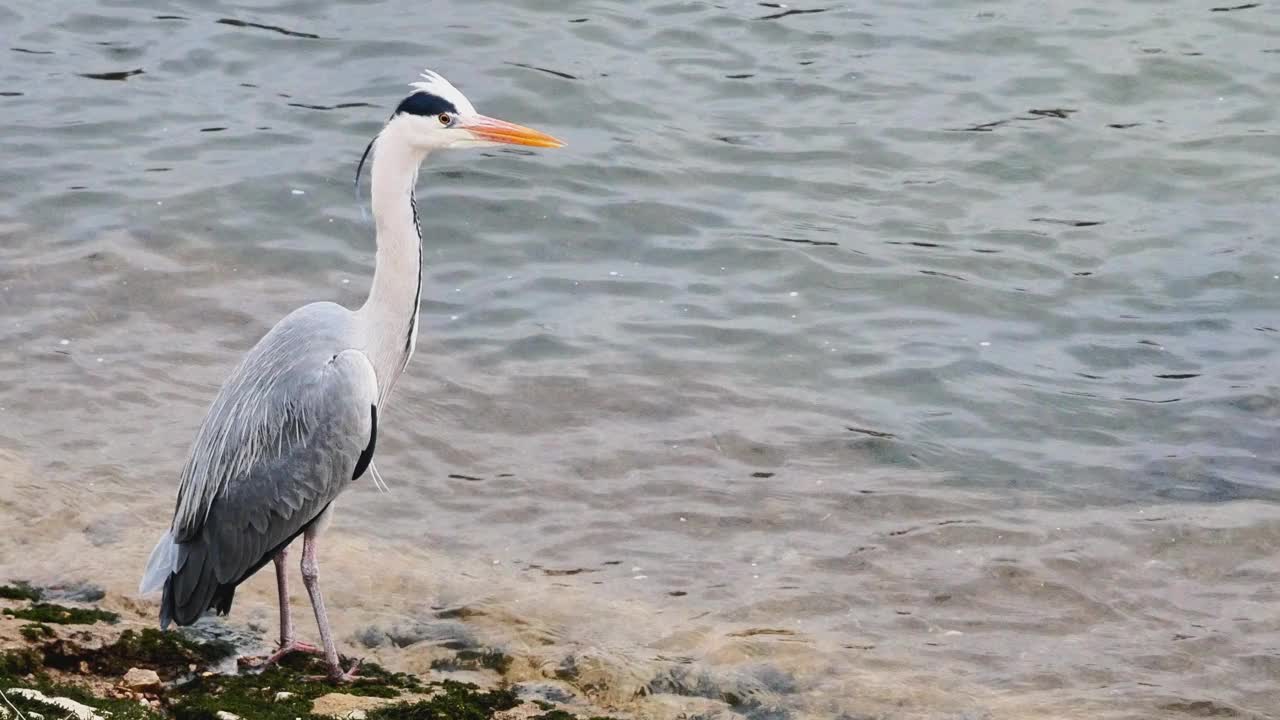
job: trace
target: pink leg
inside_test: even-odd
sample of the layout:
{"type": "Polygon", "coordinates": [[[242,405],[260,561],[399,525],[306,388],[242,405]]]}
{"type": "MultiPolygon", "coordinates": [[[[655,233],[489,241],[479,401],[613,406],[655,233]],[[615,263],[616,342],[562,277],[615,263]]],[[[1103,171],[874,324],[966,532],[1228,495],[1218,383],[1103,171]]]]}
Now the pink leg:
{"type": "Polygon", "coordinates": [[[280,618],[280,647],[284,648],[293,644],[295,636],[291,614],[288,585],[287,563],[288,555],[288,546],[279,551],[273,559],[278,588],[278,595],[280,618]]]}
{"type": "Polygon", "coordinates": [[[325,607],[318,580],[317,542],[318,528],[314,525],[305,531],[301,567],[303,581],[311,599],[323,647],[323,654],[326,662],[329,666],[329,678],[339,682],[349,682],[354,679],[359,664],[358,660],[349,671],[343,671],[329,624],[325,607]]]}
{"type": "Polygon", "coordinates": [[[321,654],[321,650],[313,645],[296,641],[289,599],[287,571],[288,546],[277,552],[273,559],[277,581],[280,616],[280,635],[279,650],[266,658],[263,664],[268,666],[276,663],[292,653],[301,652],[312,654],[321,654]]]}

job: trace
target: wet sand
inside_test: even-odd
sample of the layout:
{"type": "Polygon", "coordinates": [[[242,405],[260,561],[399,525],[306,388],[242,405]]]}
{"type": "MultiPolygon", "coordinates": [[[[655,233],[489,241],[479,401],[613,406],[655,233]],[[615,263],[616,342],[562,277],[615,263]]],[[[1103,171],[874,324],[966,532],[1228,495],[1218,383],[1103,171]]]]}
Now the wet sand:
{"type": "MultiPolygon", "coordinates": [[[[1023,510],[1005,522],[980,521],[956,505],[943,513],[919,507],[907,522],[875,523],[886,505],[910,506],[917,498],[873,493],[864,511],[871,542],[822,561],[858,577],[866,596],[839,594],[780,574],[764,583],[701,589],[698,593],[738,595],[733,612],[708,613],[696,596],[646,592],[640,569],[627,563],[591,568],[548,568],[520,560],[501,562],[454,556],[400,543],[370,542],[339,520],[328,534],[322,565],[330,611],[344,651],[372,659],[391,669],[431,676],[433,665],[451,657],[450,643],[497,649],[512,660],[501,679],[507,682],[564,682],[598,707],[639,717],[674,718],[681,713],[732,697],[756,710],[802,719],[864,714],[931,719],[966,712],[991,718],[1066,717],[1135,718],[1206,706],[1246,717],[1267,717],[1274,693],[1273,637],[1280,625],[1268,611],[1279,576],[1270,561],[1280,522],[1266,503],[1240,503],[1190,515],[1180,506],[1146,507],[1123,513],[1023,510]]],[[[94,544],[112,507],[48,503],[35,483],[18,483],[19,492],[4,497],[6,512],[30,519],[29,529],[0,544],[0,576],[50,584],[83,577],[108,592],[102,604],[144,627],[156,612],[155,601],[133,597],[137,578],[101,567],[142,567],[150,527],[119,519],[111,544],[94,544]]],[[[275,633],[274,579],[262,572],[239,589],[232,617],[220,622],[266,647],[275,633]]],[[[305,594],[292,599],[304,637],[313,635],[305,594]]],[[[10,477],[25,471],[11,454],[4,464],[10,477]]]]}

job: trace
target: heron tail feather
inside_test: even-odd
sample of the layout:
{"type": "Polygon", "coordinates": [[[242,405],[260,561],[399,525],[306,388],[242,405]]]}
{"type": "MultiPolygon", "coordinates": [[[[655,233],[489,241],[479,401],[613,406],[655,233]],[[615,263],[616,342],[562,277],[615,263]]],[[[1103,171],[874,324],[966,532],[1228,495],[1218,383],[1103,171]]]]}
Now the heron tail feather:
{"type": "Polygon", "coordinates": [[[178,559],[178,548],[170,529],[160,539],[151,553],[139,587],[139,594],[144,595],[161,590],[169,576],[176,568],[176,563],[178,559]]]}

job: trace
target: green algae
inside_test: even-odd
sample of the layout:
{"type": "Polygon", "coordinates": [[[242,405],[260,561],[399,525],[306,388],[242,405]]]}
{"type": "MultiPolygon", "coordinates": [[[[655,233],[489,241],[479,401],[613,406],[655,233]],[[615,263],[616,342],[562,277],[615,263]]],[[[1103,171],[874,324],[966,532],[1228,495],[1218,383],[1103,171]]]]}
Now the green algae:
{"type": "Polygon", "coordinates": [[[24,624],[19,628],[19,632],[22,637],[29,642],[33,643],[37,643],[55,636],[54,630],[47,625],[37,622],[24,624]]]}
{"type": "Polygon", "coordinates": [[[497,712],[517,707],[521,703],[515,692],[508,689],[483,691],[472,684],[447,680],[435,686],[436,694],[429,699],[411,703],[404,703],[375,709],[367,712],[367,720],[488,720],[497,712]]]}
{"type": "Polygon", "coordinates": [[[620,720],[617,718],[602,716],[592,716],[585,718],[562,709],[554,708],[552,704],[540,701],[534,701],[537,706],[546,712],[535,716],[531,716],[526,720],[620,720]]]}
{"type": "Polygon", "coordinates": [[[512,659],[500,650],[492,649],[475,650],[471,649],[459,650],[452,659],[436,659],[431,664],[431,669],[449,671],[490,669],[505,675],[512,665],[512,659]]]}
{"type": "Polygon", "coordinates": [[[20,648],[0,653],[0,679],[22,676],[33,674],[41,671],[43,667],[43,658],[40,652],[29,648],[20,648]]]}
{"type": "Polygon", "coordinates": [[[92,665],[99,673],[122,674],[132,667],[148,667],[156,670],[163,678],[167,671],[176,674],[185,673],[190,664],[204,667],[236,654],[236,646],[224,641],[196,641],[180,633],[160,631],[154,628],[146,628],[140,631],[127,630],[113,643],[95,651],[92,665]]]}
{"type": "Polygon", "coordinates": [[[363,664],[355,681],[338,687],[323,679],[328,667],[319,659],[299,654],[287,657],[281,663],[254,674],[201,676],[172,690],[173,716],[179,720],[213,720],[220,710],[256,720],[288,720],[315,718],[310,712],[311,703],[315,698],[334,692],[375,697],[396,698],[404,691],[421,691],[427,689],[416,677],[402,673],[392,673],[373,663],[363,664]],[[277,702],[276,697],[281,692],[290,694],[277,702]]]}
{"type": "MultiPolygon", "coordinates": [[[[375,696],[380,697],[397,697],[401,691],[422,691],[425,687],[422,681],[417,677],[408,673],[388,671],[375,663],[364,663],[359,667],[358,676],[360,681],[349,689],[350,694],[375,696]]],[[[319,660],[312,658],[314,663],[319,664],[319,660]]]]}
{"type": "MultiPolygon", "coordinates": [[[[553,710],[549,712],[544,712],[540,715],[529,716],[529,720],[583,720],[582,717],[563,710],[553,710]]],[[[585,720],[617,720],[616,717],[605,717],[602,715],[594,715],[585,720]]],[[[543,710],[548,710],[544,706],[543,710]]]]}
{"type": "Polygon", "coordinates": [[[234,654],[236,648],[229,643],[219,641],[199,642],[178,633],[168,633],[152,628],[147,628],[140,631],[126,630],[113,642],[98,648],[84,648],[69,641],[60,640],[46,643],[43,647],[46,665],[53,669],[75,671],[83,664],[96,673],[108,676],[121,676],[133,667],[154,669],[163,679],[169,680],[187,673],[191,664],[202,668],[234,654]]]}
{"type": "Polygon", "coordinates": [[[257,674],[199,676],[172,689],[171,712],[177,720],[215,720],[218,712],[223,711],[254,720],[292,720],[296,718],[311,718],[310,708],[312,699],[333,690],[327,683],[307,680],[298,668],[281,665],[269,668],[257,674]],[[276,702],[277,693],[291,693],[285,698],[276,702]]]}
{"type": "Polygon", "coordinates": [[[10,585],[0,585],[0,599],[14,600],[39,601],[42,596],[42,591],[33,587],[25,581],[17,581],[10,585]]]}
{"type": "Polygon", "coordinates": [[[4,615],[36,622],[56,624],[92,624],[102,621],[112,623],[118,621],[119,617],[117,613],[91,608],[72,608],[51,603],[41,603],[37,602],[24,608],[14,609],[7,608],[2,611],[4,615]]]}
{"type": "MultiPolygon", "coordinates": [[[[139,632],[125,631],[116,642],[98,649],[78,648],[63,640],[45,641],[42,652],[29,647],[0,654],[0,687],[28,687],[49,695],[67,697],[111,714],[112,720],[218,720],[218,712],[228,712],[248,720],[326,720],[310,712],[314,699],[332,692],[394,698],[407,691],[431,695],[428,699],[394,704],[368,711],[367,720],[492,720],[495,713],[521,705],[521,700],[512,689],[483,690],[474,685],[450,680],[427,683],[410,674],[390,672],[373,663],[362,665],[356,682],[337,686],[315,676],[323,674],[327,666],[317,658],[297,654],[259,673],[234,675],[200,674],[169,687],[164,694],[165,712],[142,706],[136,700],[100,698],[79,687],[49,682],[45,669],[64,669],[75,672],[86,666],[99,677],[117,677],[129,667],[152,667],[163,675],[185,675],[191,661],[202,668],[226,648],[212,648],[177,634],[148,629],[139,632]]],[[[545,711],[537,720],[579,720],[578,716],[539,702],[539,708],[545,711]]],[[[24,699],[14,705],[50,717],[61,717],[50,707],[24,699]]]]}
{"type": "MultiPolygon", "coordinates": [[[[219,713],[231,713],[247,720],[330,720],[311,713],[312,701],[332,692],[396,699],[411,691],[427,699],[402,700],[367,712],[368,720],[492,720],[495,714],[519,706],[522,701],[512,689],[484,690],[472,684],[453,681],[427,682],[411,674],[389,671],[371,662],[361,666],[356,681],[338,686],[324,679],[328,667],[318,658],[298,653],[263,671],[228,675],[205,672],[237,651],[234,644],[223,641],[199,641],[181,632],[163,632],[153,628],[124,630],[115,640],[96,648],[78,645],[74,632],[63,638],[45,623],[80,624],[117,620],[115,613],[43,603],[27,594],[28,607],[3,611],[7,615],[32,621],[17,629],[30,646],[0,653],[0,689],[17,687],[37,690],[50,697],[66,697],[91,707],[112,720],[218,720],[219,713]],[[96,697],[91,690],[71,684],[81,677],[112,682],[134,667],[154,669],[167,684],[159,693],[159,707],[150,707],[133,698],[96,697]]],[[[486,669],[506,673],[512,660],[498,650],[463,650],[445,664],[445,669],[486,669]]],[[[66,713],[47,703],[18,697],[9,698],[22,713],[61,718],[66,713]]],[[[549,703],[538,703],[541,720],[581,720],[549,703]]]]}
{"type": "MultiPolygon", "coordinates": [[[[47,668],[42,653],[34,648],[23,648],[0,653],[0,689],[21,688],[36,690],[48,697],[64,697],[94,708],[103,716],[109,716],[113,720],[164,720],[164,716],[132,699],[122,698],[103,698],[95,696],[90,690],[71,684],[52,681],[46,672],[47,668]]],[[[46,718],[67,718],[67,711],[37,700],[33,700],[10,693],[5,696],[10,703],[29,718],[38,713],[46,718]]]]}
{"type": "MultiPolygon", "coordinates": [[[[255,720],[322,720],[309,711],[315,698],[334,692],[393,698],[405,691],[434,694],[428,699],[385,706],[367,712],[367,720],[490,720],[496,712],[517,707],[521,703],[515,692],[509,689],[483,690],[472,684],[452,681],[424,684],[414,676],[389,672],[374,664],[362,665],[356,682],[339,686],[315,678],[312,673],[323,673],[325,665],[316,659],[290,657],[281,665],[250,675],[199,677],[172,690],[171,709],[174,720],[216,720],[220,710],[255,720]],[[277,702],[276,697],[282,692],[289,694],[277,702]]],[[[559,716],[547,720],[563,720],[559,716]]]]}

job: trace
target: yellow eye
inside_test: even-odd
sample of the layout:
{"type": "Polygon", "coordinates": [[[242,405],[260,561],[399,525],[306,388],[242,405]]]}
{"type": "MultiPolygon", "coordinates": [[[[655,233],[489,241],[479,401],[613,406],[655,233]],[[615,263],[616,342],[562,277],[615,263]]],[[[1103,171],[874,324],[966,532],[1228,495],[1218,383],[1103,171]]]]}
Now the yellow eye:
{"type": "Polygon", "coordinates": [[[438,116],[438,120],[442,125],[447,126],[452,123],[452,116],[448,113],[440,113],[438,116]]]}

